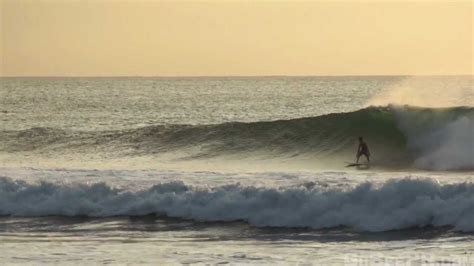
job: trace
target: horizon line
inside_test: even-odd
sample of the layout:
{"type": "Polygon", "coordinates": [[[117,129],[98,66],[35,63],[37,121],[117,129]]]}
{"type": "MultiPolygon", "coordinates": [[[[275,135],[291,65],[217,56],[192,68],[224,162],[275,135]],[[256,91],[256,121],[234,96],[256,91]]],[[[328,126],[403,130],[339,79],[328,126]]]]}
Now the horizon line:
{"type": "Polygon", "coordinates": [[[11,76],[0,76],[0,78],[269,78],[302,77],[302,78],[307,77],[447,77],[474,76],[474,74],[414,74],[376,74],[372,75],[368,74],[354,75],[349,75],[343,74],[345,75],[162,75],[114,75],[106,76],[108,75],[100,76],[78,75],[52,76],[31,76],[27,75],[11,76]]]}

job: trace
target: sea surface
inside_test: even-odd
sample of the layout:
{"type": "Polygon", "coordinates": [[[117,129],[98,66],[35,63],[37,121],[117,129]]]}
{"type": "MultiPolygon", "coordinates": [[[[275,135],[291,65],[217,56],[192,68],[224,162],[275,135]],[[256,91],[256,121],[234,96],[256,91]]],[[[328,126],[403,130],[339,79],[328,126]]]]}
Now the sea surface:
{"type": "Polygon", "coordinates": [[[0,78],[0,264],[284,264],[413,265],[474,264],[474,89],[472,76],[390,76],[342,77],[260,77],[116,78],[0,78]],[[371,162],[357,167],[345,167],[356,160],[357,139],[363,136],[371,151],[371,162]]]}

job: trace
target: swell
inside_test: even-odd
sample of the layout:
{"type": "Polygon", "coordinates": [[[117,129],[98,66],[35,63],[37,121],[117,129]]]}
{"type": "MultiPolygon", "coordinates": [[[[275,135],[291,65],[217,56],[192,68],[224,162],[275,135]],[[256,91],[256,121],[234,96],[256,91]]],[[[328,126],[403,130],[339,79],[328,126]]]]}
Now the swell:
{"type": "Polygon", "coordinates": [[[343,226],[362,231],[383,231],[432,226],[449,226],[459,231],[474,232],[474,187],[473,183],[440,184],[430,179],[394,179],[380,185],[367,182],[348,189],[336,189],[317,186],[312,183],[299,186],[283,188],[230,185],[214,187],[193,187],[180,182],[174,182],[158,184],[144,190],[134,192],[113,188],[104,183],[62,185],[44,182],[32,184],[0,177],[0,215],[33,217],[40,216],[81,216],[94,217],[159,215],[203,221],[245,221],[252,225],[260,227],[285,227],[330,228],[343,226]]]}
{"type": "Polygon", "coordinates": [[[318,158],[353,158],[357,137],[362,136],[368,141],[375,164],[383,165],[416,166],[420,168],[438,170],[463,169],[474,169],[473,155],[474,107],[461,107],[438,109],[403,106],[389,106],[385,107],[371,107],[348,113],[338,113],[321,116],[287,120],[247,123],[228,123],[213,125],[160,125],[128,130],[92,132],[76,132],[50,128],[36,128],[20,131],[1,131],[0,150],[7,152],[25,152],[58,153],[77,152],[81,153],[94,152],[103,152],[120,156],[136,156],[161,154],[192,149],[184,155],[183,159],[216,157],[230,155],[244,155],[259,154],[266,158],[294,158],[300,156],[312,156],[318,158]]]}
{"type": "Polygon", "coordinates": [[[75,132],[52,128],[35,128],[19,131],[7,131],[1,132],[3,150],[11,152],[20,151],[78,149],[90,147],[99,148],[106,146],[110,148],[121,149],[129,148],[136,154],[151,154],[177,150],[188,147],[197,146],[203,147],[197,156],[215,156],[226,153],[261,151],[288,156],[306,153],[336,153],[353,144],[357,136],[363,135],[369,138],[374,142],[382,141],[384,145],[392,143],[398,144],[403,143],[404,137],[398,130],[394,121],[394,117],[388,108],[368,108],[351,113],[339,113],[322,116],[287,120],[247,123],[228,123],[213,125],[158,125],[129,130],[92,132],[75,132]]]}

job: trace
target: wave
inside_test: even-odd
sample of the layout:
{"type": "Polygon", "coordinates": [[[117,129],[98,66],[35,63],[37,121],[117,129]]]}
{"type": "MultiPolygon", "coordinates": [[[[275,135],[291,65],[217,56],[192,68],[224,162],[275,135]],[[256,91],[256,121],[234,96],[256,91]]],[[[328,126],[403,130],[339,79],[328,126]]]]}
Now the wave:
{"type": "Polygon", "coordinates": [[[433,170],[474,170],[474,107],[458,107],[438,109],[403,106],[388,106],[386,107],[371,107],[348,113],[337,113],[314,117],[286,120],[246,123],[228,123],[213,125],[159,125],[127,130],[92,132],[80,132],[49,128],[35,128],[19,131],[0,131],[0,151],[13,152],[32,152],[36,151],[57,153],[70,151],[79,152],[109,152],[119,156],[131,156],[154,155],[192,149],[182,159],[190,159],[216,157],[230,155],[241,155],[258,154],[266,158],[297,158],[301,156],[312,156],[320,158],[353,158],[357,136],[363,136],[368,143],[373,156],[374,164],[385,166],[414,167],[433,170]]]}
{"type": "Polygon", "coordinates": [[[337,189],[318,186],[313,183],[309,183],[293,187],[281,188],[242,186],[237,184],[214,187],[193,187],[180,182],[174,182],[158,184],[145,190],[134,192],[113,188],[104,183],[61,185],[46,182],[31,184],[0,177],[0,216],[79,216],[96,217],[158,215],[202,221],[245,221],[254,226],[263,227],[301,227],[317,229],[339,227],[347,227],[362,231],[383,231],[413,228],[449,226],[458,231],[474,232],[474,184],[470,183],[447,184],[443,185],[431,179],[405,179],[391,180],[381,185],[366,182],[350,189],[337,189]]]}

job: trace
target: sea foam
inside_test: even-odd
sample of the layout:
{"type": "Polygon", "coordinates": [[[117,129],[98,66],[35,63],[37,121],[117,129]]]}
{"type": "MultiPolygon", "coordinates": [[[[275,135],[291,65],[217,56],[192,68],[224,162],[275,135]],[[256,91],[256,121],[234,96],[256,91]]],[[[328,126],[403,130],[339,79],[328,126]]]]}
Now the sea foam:
{"type": "Polygon", "coordinates": [[[449,226],[459,231],[474,232],[474,183],[441,184],[431,179],[394,179],[380,185],[368,182],[360,184],[350,189],[325,188],[309,184],[293,187],[266,187],[244,186],[237,184],[213,187],[196,187],[187,185],[181,182],[170,182],[155,185],[147,189],[135,192],[112,188],[105,183],[60,185],[46,182],[32,184],[7,178],[0,178],[0,215],[17,216],[84,216],[93,217],[159,215],[189,219],[200,221],[244,221],[259,227],[302,227],[318,229],[343,226],[362,231],[382,231],[431,226],[449,226]]]}
{"type": "Polygon", "coordinates": [[[432,170],[469,170],[474,169],[474,113],[472,109],[465,108],[465,113],[461,108],[456,111],[449,111],[445,109],[433,110],[428,111],[421,109],[417,111],[409,110],[405,108],[398,107],[393,109],[397,118],[398,126],[407,138],[408,147],[415,155],[414,165],[418,168],[432,170]]]}

